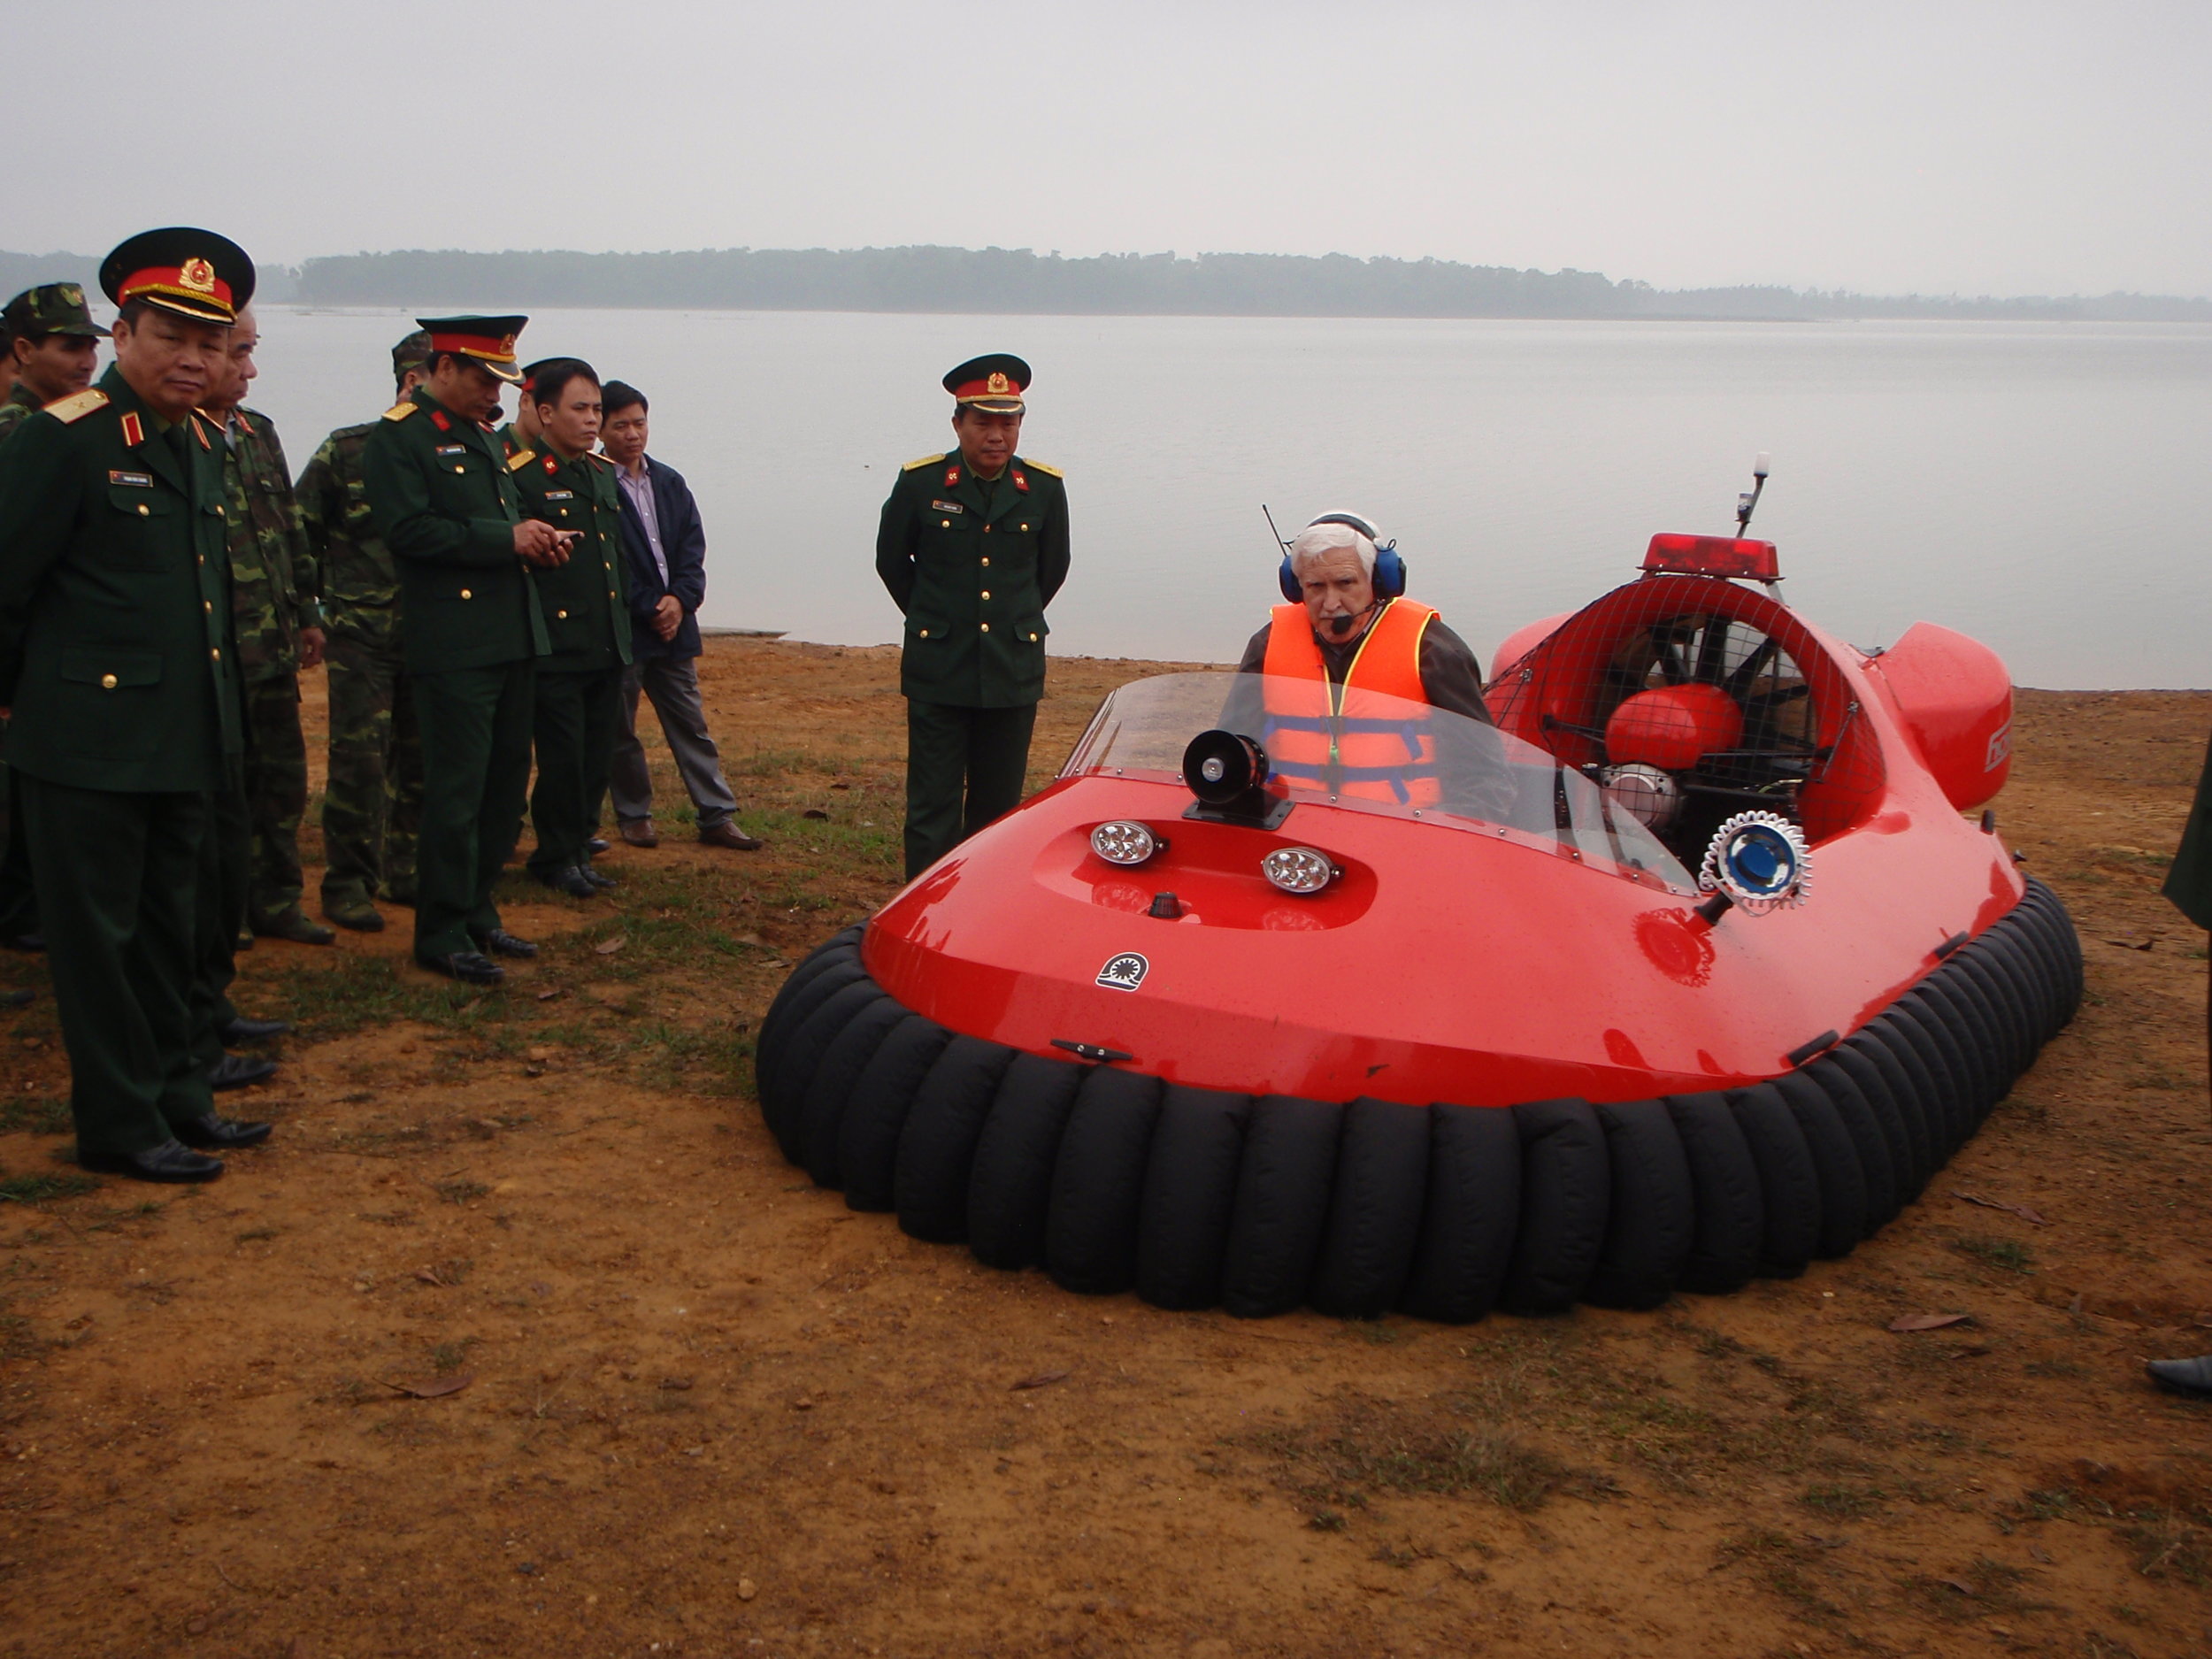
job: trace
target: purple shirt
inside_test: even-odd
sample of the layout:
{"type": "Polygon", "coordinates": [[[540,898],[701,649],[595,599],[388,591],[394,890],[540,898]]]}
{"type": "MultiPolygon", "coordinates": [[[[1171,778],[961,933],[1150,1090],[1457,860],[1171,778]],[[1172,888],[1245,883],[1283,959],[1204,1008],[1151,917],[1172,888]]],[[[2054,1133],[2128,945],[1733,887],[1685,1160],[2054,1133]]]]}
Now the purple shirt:
{"type": "Polygon", "coordinates": [[[668,565],[662,543],[649,472],[641,456],[634,474],[629,468],[618,467],[618,481],[632,510],[638,515],[663,584],[667,585],[669,578],[668,565]]]}

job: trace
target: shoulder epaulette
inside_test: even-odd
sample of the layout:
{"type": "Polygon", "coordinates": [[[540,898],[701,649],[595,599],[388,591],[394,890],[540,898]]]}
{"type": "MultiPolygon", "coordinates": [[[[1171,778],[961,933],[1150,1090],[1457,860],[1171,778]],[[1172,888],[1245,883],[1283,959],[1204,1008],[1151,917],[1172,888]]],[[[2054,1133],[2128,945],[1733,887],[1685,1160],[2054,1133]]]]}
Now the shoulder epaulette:
{"type": "Polygon", "coordinates": [[[110,400],[107,394],[96,388],[90,388],[43,405],[43,411],[67,424],[80,419],[108,403],[110,400]]]}
{"type": "Polygon", "coordinates": [[[384,412],[382,419],[388,421],[398,421],[403,420],[416,412],[419,406],[411,399],[403,401],[384,412]]]}
{"type": "Polygon", "coordinates": [[[588,458],[603,470],[611,468],[612,464],[605,455],[595,451],[588,453],[588,458]]]}
{"type": "Polygon", "coordinates": [[[506,463],[511,472],[518,472],[535,458],[534,451],[526,449],[518,451],[509,457],[506,463]]]}
{"type": "Polygon", "coordinates": [[[941,452],[918,458],[903,465],[902,471],[912,471],[943,461],[949,452],[941,452]]]}
{"type": "Polygon", "coordinates": [[[1064,478],[1064,471],[1056,467],[1028,457],[1023,457],[1023,465],[1032,470],[1058,479],[1064,478]]]}

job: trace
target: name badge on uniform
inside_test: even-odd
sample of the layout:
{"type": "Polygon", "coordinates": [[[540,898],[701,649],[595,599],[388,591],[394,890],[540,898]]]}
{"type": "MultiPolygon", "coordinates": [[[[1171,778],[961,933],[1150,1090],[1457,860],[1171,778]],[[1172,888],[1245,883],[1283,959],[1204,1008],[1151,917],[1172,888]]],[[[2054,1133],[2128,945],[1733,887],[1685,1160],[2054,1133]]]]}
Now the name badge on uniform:
{"type": "Polygon", "coordinates": [[[549,502],[571,501],[575,498],[573,490],[548,490],[542,498],[549,502]]]}
{"type": "Polygon", "coordinates": [[[467,446],[457,443],[453,444],[437,446],[434,453],[439,456],[450,456],[466,453],[467,446]]]}
{"type": "Polygon", "coordinates": [[[964,512],[964,505],[939,500],[932,500],[932,510],[946,513],[957,514],[964,512]]]}
{"type": "Polygon", "coordinates": [[[108,476],[111,486],[125,487],[150,489],[153,488],[153,479],[150,473],[117,470],[110,470],[108,476]]]}

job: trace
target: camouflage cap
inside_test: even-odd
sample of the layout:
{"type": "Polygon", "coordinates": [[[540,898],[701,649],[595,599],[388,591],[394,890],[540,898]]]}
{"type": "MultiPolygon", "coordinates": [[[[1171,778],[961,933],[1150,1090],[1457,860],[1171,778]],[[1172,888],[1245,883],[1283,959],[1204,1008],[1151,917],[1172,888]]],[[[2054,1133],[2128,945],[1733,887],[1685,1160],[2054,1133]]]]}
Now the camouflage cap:
{"type": "Polygon", "coordinates": [[[110,331],[92,319],[82,287],[73,281],[35,286],[13,296],[0,311],[0,326],[10,338],[60,334],[105,338],[110,331]]]}
{"type": "Polygon", "coordinates": [[[418,329],[402,339],[392,349],[393,373],[396,380],[402,378],[411,370],[426,369],[433,355],[431,334],[427,331],[418,329]]]}

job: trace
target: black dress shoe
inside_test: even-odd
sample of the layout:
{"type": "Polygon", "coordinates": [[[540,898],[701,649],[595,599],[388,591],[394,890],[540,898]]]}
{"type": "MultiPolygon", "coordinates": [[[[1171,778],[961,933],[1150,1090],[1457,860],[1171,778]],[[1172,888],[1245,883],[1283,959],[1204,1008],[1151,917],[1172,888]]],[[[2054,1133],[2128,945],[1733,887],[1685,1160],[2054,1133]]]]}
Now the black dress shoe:
{"type": "Polygon", "coordinates": [[[2195,1397],[2212,1397],[2212,1355],[2177,1360],[2150,1361],[2146,1370],[2155,1383],[2170,1391],[2195,1397]]]}
{"type": "Polygon", "coordinates": [[[534,872],[541,882],[556,890],[578,898],[596,898],[600,890],[580,866],[569,865],[547,872],[534,872]]]}
{"type": "Polygon", "coordinates": [[[270,1123],[231,1120],[211,1112],[198,1118],[171,1125],[176,1138],[188,1147],[207,1150],[228,1150],[258,1145],[269,1138],[274,1126],[270,1123]]]}
{"type": "Polygon", "coordinates": [[[36,933],[26,933],[0,939],[0,945],[15,951],[29,954],[43,952],[47,946],[42,934],[36,933]]]}
{"type": "Polygon", "coordinates": [[[79,1166],[89,1171],[120,1175],[142,1181],[163,1183],[189,1183],[211,1181],[225,1172],[222,1161],[190,1150],[174,1138],[146,1151],[133,1153],[92,1153],[79,1149],[79,1166]]]}
{"type": "Polygon", "coordinates": [[[496,984],[504,979],[505,971],[478,951],[462,951],[442,956],[418,956],[416,959],[419,965],[457,979],[473,984],[496,984]]]}
{"type": "Polygon", "coordinates": [[[288,1022],[235,1017],[218,1028],[219,1037],[225,1047],[265,1041],[291,1033],[294,1028],[288,1022]]]}
{"type": "Polygon", "coordinates": [[[587,879],[600,890],[612,889],[619,885],[617,879],[599,872],[590,864],[585,864],[578,866],[587,879]]]}
{"type": "Polygon", "coordinates": [[[536,943],[520,938],[501,928],[494,928],[479,941],[484,949],[491,954],[522,959],[534,958],[540,953],[536,943]]]}
{"type": "Polygon", "coordinates": [[[275,1074],[278,1069],[276,1063],[261,1057],[226,1054],[221,1060],[209,1070],[208,1076],[211,1088],[220,1091],[245,1087],[263,1080],[275,1074]]]}
{"type": "Polygon", "coordinates": [[[594,856],[609,851],[611,844],[604,837],[595,835],[588,840],[586,846],[588,852],[594,856]]]}

